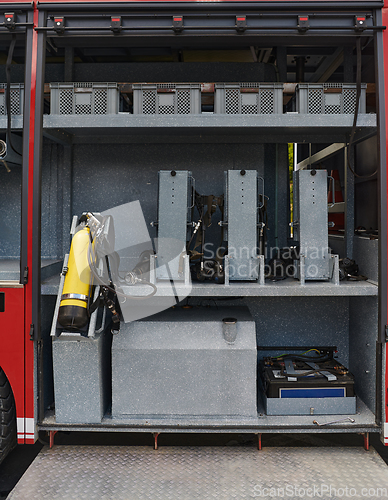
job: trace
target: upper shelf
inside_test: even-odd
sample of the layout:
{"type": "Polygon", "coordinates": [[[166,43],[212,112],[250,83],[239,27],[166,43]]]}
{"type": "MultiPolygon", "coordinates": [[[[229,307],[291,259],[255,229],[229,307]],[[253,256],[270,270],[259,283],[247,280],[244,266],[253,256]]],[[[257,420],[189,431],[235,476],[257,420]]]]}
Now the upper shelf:
{"type": "MultiPolygon", "coordinates": [[[[214,136],[227,138],[228,142],[255,142],[266,143],[311,142],[315,143],[348,142],[353,122],[353,115],[304,115],[295,113],[266,115],[224,115],[212,114],[190,115],[133,115],[125,113],[106,115],[43,115],[44,135],[55,141],[64,144],[94,141],[96,136],[103,136],[105,142],[137,142],[145,140],[147,142],[181,142],[184,137],[186,141],[214,142],[214,136]]],[[[356,140],[368,137],[376,133],[377,129],[376,113],[358,115],[356,140]]],[[[23,116],[14,116],[12,120],[12,130],[23,130],[23,116]]],[[[0,130],[6,131],[7,126],[6,117],[2,116],[0,120],[0,130]]]]}
{"type": "MultiPolygon", "coordinates": [[[[169,142],[180,142],[184,136],[191,140],[212,141],[211,135],[226,136],[237,142],[259,142],[263,143],[290,142],[300,141],[320,143],[331,142],[347,142],[353,123],[353,115],[304,115],[295,113],[264,115],[221,115],[217,114],[185,115],[133,115],[125,113],[108,115],[44,115],[43,124],[45,135],[62,143],[84,142],[98,135],[115,136],[106,140],[120,141],[119,136],[126,136],[126,142],[137,142],[146,136],[149,142],[165,142],[167,137],[169,142]],[[152,129],[152,137],[148,134],[152,129]]],[[[366,137],[376,133],[377,127],[376,114],[360,114],[357,123],[357,134],[366,137]]]]}

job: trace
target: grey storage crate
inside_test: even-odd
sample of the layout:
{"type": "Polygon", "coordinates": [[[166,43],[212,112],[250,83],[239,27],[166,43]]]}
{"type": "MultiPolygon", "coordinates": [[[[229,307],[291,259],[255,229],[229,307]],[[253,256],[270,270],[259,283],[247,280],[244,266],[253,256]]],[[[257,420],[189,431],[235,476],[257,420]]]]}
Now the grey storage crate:
{"type": "Polygon", "coordinates": [[[50,113],[58,115],[98,115],[117,114],[119,109],[119,91],[117,83],[60,83],[50,83],[50,113]]]}
{"type": "Polygon", "coordinates": [[[214,113],[219,114],[283,114],[283,83],[220,83],[215,85],[214,113]]]}
{"type": "MultiPolygon", "coordinates": [[[[356,105],[356,84],[342,83],[299,83],[296,88],[296,111],[302,114],[354,114],[356,105]]],[[[366,113],[366,84],[361,84],[361,90],[359,106],[359,113],[366,113]]]]}
{"type": "Polygon", "coordinates": [[[185,83],[151,83],[153,84],[142,83],[138,84],[133,84],[133,114],[162,114],[166,115],[185,114],[201,114],[201,84],[185,83]]]}
{"type": "MultiPolygon", "coordinates": [[[[19,115],[23,114],[24,88],[24,84],[16,83],[10,84],[10,93],[11,115],[19,115]]],[[[0,115],[7,115],[6,104],[6,90],[7,84],[3,83],[0,86],[0,115]]]]}

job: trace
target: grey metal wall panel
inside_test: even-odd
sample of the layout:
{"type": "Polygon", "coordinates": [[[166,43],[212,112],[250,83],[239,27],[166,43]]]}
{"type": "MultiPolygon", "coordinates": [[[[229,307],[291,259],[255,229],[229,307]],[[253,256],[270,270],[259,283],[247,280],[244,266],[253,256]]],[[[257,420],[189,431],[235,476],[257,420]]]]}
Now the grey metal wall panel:
{"type": "MultiPolygon", "coordinates": [[[[338,360],[345,366],[349,367],[349,297],[262,297],[260,298],[246,298],[245,301],[256,323],[257,339],[258,346],[309,346],[313,347],[326,346],[338,346],[338,360]]],[[[264,357],[272,354],[267,351],[259,351],[259,357],[264,357]]],[[[283,354],[284,351],[278,352],[272,355],[283,354]]]]}
{"type": "Polygon", "coordinates": [[[367,276],[371,280],[378,282],[378,239],[371,239],[368,237],[354,236],[354,252],[353,256],[355,260],[359,267],[360,274],[367,276]]]}
{"type": "Polygon", "coordinates": [[[349,368],[355,377],[355,387],[356,393],[374,413],[376,410],[376,378],[377,374],[376,365],[376,344],[378,336],[377,328],[378,320],[378,304],[377,297],[353,297],[350,299],[349,320],[349,346],[350,351],[349,368]]]}

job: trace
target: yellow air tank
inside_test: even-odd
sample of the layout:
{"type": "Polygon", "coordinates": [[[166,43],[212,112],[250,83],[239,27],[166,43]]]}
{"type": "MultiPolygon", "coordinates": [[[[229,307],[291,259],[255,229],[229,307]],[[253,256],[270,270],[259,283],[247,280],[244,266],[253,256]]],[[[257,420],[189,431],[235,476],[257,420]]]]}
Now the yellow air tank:
{"type": "Polygon", "coordinates": [[[68,263],[68,270],[66,274],[61,299],[58,316],[58,321],[60,325],[66,328],[77,329],[83,328],[87,323],[89,319],[88,308],[88,301],[90,293],[91,281],[91,273],[88,261],[88,254],[90,242],[90,231],[89,227],[85,227],[75,233],[72,239],[68,263]]]}

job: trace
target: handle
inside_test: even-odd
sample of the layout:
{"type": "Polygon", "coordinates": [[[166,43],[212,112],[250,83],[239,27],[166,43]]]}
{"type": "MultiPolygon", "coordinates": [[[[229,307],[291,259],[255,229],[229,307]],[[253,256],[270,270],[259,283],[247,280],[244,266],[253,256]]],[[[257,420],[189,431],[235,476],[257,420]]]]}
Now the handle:
{"type": "Polygon", "coordinates": [[[330,176],[327,177],[330,179],[331,179],[332,187],[332,203],[328,206],[333,207],[335,204],[335,181],[334,177],[330,176]]]}
{"type": "Polygon", "coordinates": [[[192,209],[194,207],[195,203],[195,178],[191,175],[188,177],[191,178],[192,182],[191,185],[192,183],[191,189],[192,205],[188,207],[188,209],[192,209]]]}
{"type": "Polygon", "coordinates": [[[259,202],[259,204],[257,207],[258,210],[264,206],[264,178],[260,176],[258,176],[257,179],[258,198],[259,200],[261,195],[262,202],[259,202]],[[259,187],[260,181],[261,179],[262,187],[262,191],[261,193],[259,187]]]}

